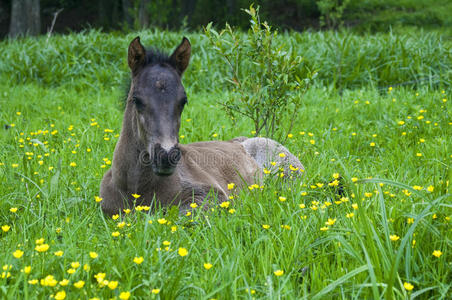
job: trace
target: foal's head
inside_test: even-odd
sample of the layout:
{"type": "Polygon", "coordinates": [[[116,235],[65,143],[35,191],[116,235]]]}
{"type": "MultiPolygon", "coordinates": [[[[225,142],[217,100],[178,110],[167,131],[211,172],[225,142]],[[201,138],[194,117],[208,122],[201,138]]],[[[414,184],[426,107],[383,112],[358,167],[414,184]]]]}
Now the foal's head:
{"type": "Polygon", "coordinates": [[[181,157],[181,153],[178,144],[181,113],[187,101],[186,93],[181,82],[181,77],[189,63],[191,48],[189,41],[184,37],[181,43],[170,57],[153,51],[145,51],[138,36],[129,44],[128,55],[128,64],[132,72],[132,82],[128,100],[133,112],[133,121],[140,141],[145,147],[150,157],[153,172],[159,176],[168,176],[172,174],[181,157]]]}

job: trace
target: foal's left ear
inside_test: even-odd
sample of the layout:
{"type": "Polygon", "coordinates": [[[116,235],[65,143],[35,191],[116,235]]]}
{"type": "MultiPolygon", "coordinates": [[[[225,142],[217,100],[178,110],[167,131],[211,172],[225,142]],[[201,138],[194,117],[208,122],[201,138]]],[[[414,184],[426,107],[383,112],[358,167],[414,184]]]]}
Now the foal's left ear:
{"type": "Polygon", "coordinates": [[[185,71],[188,66],[190,58],[191,52],[191,45],[189,41],[186,37],[183,37],[183,39],[179,46],[177,47],[173,53],[170,58],[181,75],[185,71]]]}

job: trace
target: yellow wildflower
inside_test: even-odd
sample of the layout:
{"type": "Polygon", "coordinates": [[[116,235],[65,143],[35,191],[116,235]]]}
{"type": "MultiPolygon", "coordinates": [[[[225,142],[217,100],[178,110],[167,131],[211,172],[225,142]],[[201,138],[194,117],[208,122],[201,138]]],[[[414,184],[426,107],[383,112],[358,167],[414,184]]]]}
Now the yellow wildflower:
{"type": "Polygon", "coordinates": [[[63,291],[60,291],[55,294],[54,299],[57,300],[64,300],[66,297],[66,293],[63,289],[63,291]]]}
{"type": "Polygon", "coordinates": [[[434,250],[432,254],[436,257],[439,258],[443,253],[439,250],[434,250]]]}
{"type": "Polygon", "coordinates": [[[413,285],[407,282],[406,281],[403,285],[404,287],[407,291],[411,291],[414,287],[413,285]]]}
{"type": "Polygon", "coordinates": [[[282,276],[284,273],[284,271],[282,270],[275,270],[274,273],[275,276],[282,276]]]}
{"type": "Polygon", "coordinates": [[[41,245],[37,245],[35,248],[36,251],[41,252],[45,252],[49,249],[49,245],[47,244],[43,244],[41,245]]]}
{"type": "Polygon", "coordinates": [[[400,239],[401,238],[397,235],[390,235],[390,240],[392,241],[396,241],[400,239]]]}
{"type": "Polygon", "coordinates": [[[133,262],[139,265],[140,264],[144,261],[144,258],[140,256],[141,257],[134,257],[133,262]]]}
{"type": "Polygon", "coordinates": [[[188,253],[187,249],[186,248],[182,248],[182,247],[178,249],[178,254],[183,257],[187,255],[188,253]]]}
{"type": "Polygon", "coordinates": [[[78,288],[79,289],[84,288],[82,287],[86,284],[85,283],[83,280],[79,280],[81,281],[78,281],[74,283],[74,287],[78,288]]]}
{"type": "Polygon", "coordinates": [[[213,265],[210,263],[204,263],[204,267],[207,271],[208,270],[211,268],[212,268],[213,265]]]}
{"type": "Polygon", "coordinates": [[[13,256],[18,259],[22,257],[24,253],[22,250],[18,249],[17,250],[13,252],[13,256]]]}

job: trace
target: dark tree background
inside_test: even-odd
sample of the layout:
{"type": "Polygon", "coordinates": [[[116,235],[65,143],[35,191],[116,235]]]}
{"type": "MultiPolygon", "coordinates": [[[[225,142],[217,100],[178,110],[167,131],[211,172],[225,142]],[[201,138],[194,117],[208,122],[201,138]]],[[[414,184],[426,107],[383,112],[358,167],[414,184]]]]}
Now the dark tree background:
{"type": "Polygon", "coordinates": [[[261,17],[277,28],[300,30],[308,28],[318,29],[323,25],[331,23],[338,24],[360,30],[384,31],[395,25],[407,25],[412,26],[450,28],[452,24],[452,14],[444,13],[452,8],[452,2],[448,0],[365,0],[199,0],[0,0],[0,37],[44,34],[49,31],[56,11],[60,11],[54,25],[53,32],[64,33],[82,30],[86,28],[100,28],[105,31],[125,31],[151,27],[156,27],[176,30],[181,28],[195,30],[211,22],[221,27],[227,22],[232,25],[245,28],[249,25],[248,16],[240,10],[249,7],[251,3],[260,6],[261,17]],[[342,5],[344,9],[338,14],[342,5]]]}
{"type": "Polygon", "coordinates": [[[212,21],[220,26],[227,22],[233,25],[244,27],[248,26],[248,17],[240,8],[247,8],[253,2],[261,6],[261,14],[266,20],[281,27],[292,28],[298,30],[316,24],[319,14],[317,7],[314,0],[255,1],[239,0],[0,0],[0,37],[44,34],[50,29],[55,12],[61,10],[56,19],[53,31],[63,33],[71,31],[79,31],[85,28],[101,28],[106,31],[117,30],[130,30],[151,27],[157,27],[171,29],[178,29],[182,28],[196,29],[212,21]]]}

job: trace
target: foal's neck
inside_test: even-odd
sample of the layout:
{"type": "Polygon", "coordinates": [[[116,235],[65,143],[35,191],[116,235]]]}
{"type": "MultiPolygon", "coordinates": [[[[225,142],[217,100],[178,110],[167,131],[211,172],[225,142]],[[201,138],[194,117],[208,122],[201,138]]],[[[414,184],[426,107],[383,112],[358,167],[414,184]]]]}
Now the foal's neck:
{"type": "Polygon", "coordinates": [[[115,148],[112,166],[113,180],[117,186],[124,190],[135,193],[143,192],[143,189],[149,189],[156,178],[152,171],[152,168],[149,162],[145,157],[146,149],[145,145],[140,141],[134,119],[136,118],[134,111],[131,104],[128,100],[124,115],[122,128],[119,140],[115,148]]]}

